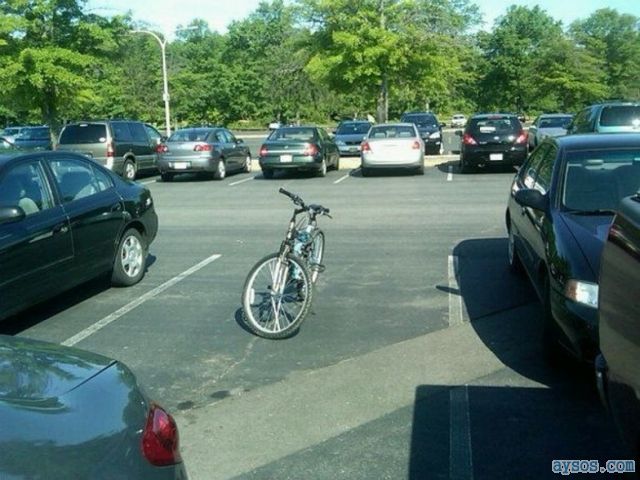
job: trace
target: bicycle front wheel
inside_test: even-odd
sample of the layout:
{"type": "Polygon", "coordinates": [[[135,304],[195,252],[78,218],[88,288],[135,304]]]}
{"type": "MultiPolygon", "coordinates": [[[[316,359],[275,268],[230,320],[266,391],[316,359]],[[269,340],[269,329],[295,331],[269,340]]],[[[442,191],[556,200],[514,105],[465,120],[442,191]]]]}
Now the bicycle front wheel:
{"type": "Polygon", "coordinates": [[[315,284],[320,273],[323,268],[322,262],[324,253],[325,243],[325,238],[324,233],[320,230],[318,230],[311,241],[311,246],[309,256],[309,267],[311,274],[311,282],[315,284]]]}
{"type": "Polygon", "coordinates": [[[288,337],[299,329],[307,314],[311,304],[313,292],[310,273],[304,261],[293,255],[288,255],[282,260],[277,252],[263,258],[253,267],[248,276],[243,290],[242,301],[245,323],[257,335],[266,338],[274,339],[288,337]]]}

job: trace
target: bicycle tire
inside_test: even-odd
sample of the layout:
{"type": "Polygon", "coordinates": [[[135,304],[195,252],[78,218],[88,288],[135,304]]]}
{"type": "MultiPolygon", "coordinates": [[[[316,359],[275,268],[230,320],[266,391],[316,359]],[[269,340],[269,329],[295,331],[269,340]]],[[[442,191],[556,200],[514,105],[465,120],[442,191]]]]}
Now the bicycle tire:
{"type": "Polygon", "coordinates": [[[310,248],[308,261],[312,284],[315,284],[317,280],[322,267],[322,262],[324,254],[325,244],[325,236],[322,230],[317,230],[312,239],[310,248]]]}
{"type": "Polygon", "coordinates": [[[305,261],[291,254],[286,255],[286,270],[279,270],[279,253],[274,253],[266,256],[256,263],[247,276],[243,290],[242,297],[243,316],[246,325],[258,336],[270,339],[277,339],[289,337],[298,330],[308,314],[313,296],[313,286],[311,282],[311,276],[305,261]],[[276,282],[275,276],[285,275],[285,283],[280,294],[272,294],[272,284],[276,282]],[[293,278],[292,273],[300,278],[293,278]]]}

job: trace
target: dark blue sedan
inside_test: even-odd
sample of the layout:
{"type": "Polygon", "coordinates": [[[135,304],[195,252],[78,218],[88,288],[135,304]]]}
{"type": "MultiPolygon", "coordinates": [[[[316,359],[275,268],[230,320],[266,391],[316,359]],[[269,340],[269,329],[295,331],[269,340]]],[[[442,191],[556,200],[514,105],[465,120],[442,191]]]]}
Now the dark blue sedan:
{"type": "Polygon", "coordinates": [[[598,350],[598,278],[602,249],[615,212],[623,198],[637,192],[640,187],[640,134],[591,134],[546,139],[532,153],[520,169],[512,184],[506,215],[506,221],[509,237],[509,261],[514,270],[525,270],[538,294],[544,307],[544,345],[551,359],[558,359],[557,354],[566,350],[582,360],[592,360],[598,350]]]}
{"type": "Polygon", "coordinates": [[[150,191],[145,186],[123,179],[85,156],[68,152],[42,152],[26,153],[14,152],[0,155],[0,320],[28,307],[103,274],[110,273],[113,285],[128,286],[137,283],[145,273],[148,248],[157,233],[158,221],[150,191]]]}

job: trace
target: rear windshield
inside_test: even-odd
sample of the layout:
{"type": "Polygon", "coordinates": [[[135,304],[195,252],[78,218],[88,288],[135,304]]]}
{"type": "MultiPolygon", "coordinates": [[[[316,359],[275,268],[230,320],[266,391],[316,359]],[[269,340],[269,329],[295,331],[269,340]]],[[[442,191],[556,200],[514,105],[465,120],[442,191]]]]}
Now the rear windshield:
{"type": "Polygon", "coordinates": [[[342,123],[335,132],[339,135],[360,134],[366,134],[371,127],[371,123],[342,123]]]}
{"type": "Polygon", "coordinates": [[[376,126],[372,127],[368,138],[376,139],[393,138],[416,138],[416,133],[415,129],[410,126],[386,126],[376,126]]]}
{"type": "Polygon", "coordinates": [[[49,128],[44,127],[42,128],[32,128],[26,129],[21,132],[17,138],[24,140],[44,140],[50,138],[50,133],[49,128]]]}
{"type": "Polygon", "coordinates": [[[59,144],[87,144],[102,143],[106,142],[106,124],[79,124],[77,125],[69,125],[64,128],[60,136],[59,144]]]}
{"type": "Polygon", "coordinates": [[[468,131],[475,134],[492,134],[497,135],[518,133],[521,129],[521,125],[518,119],[514,117],[500,116],[494,116],[496,117],[472,118],[468,124],[468,131]]]}
{"type": "Polygon", "coordinates": [[[604,107],[601,114],[600,123],[601,126],[633,126],[640,127],[640,106],[628,105],[630,106],[614,106],[604,107]]]}
{"type": "Polygon", "coordinates": [[[419,126],[428,126],[437,125],[437,120],[434,115],[430,114],[404,114],[401,119],[402,122],[408,122],[413,123],[419,126]]]}
{"type": "Polygon", "coordinates": [[[171,142],[201,142],[205,141],[211,130],[203,129],[197,130],[191,129],[186,130],[182,130],[178,131],[171,135],[168,141],[171,142]]]}
{"type": "Polygon", "coordinates": [[[541,118],[539,122],[539,128],[562,128],[566,129],[571,121],[573,117],[568,116],[566,117],[555,117],[541,118]]]}
{"type": "Polygon", "coordinates": [[[281,128],[273,132],[268,138],[270,140],[291,140],[306,141],[310,141],[315,139],[315,133],[314,129],[310,128],[299,128],[295,127],[293,128],[281,128]]]}

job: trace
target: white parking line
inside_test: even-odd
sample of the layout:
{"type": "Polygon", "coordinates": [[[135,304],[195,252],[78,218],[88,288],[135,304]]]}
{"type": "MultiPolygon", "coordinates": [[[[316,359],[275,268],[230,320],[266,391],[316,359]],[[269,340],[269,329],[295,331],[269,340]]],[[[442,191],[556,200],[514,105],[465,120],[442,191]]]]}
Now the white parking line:
{"type": "Polygon", "coordinates": [[[450,480],[473,480],[473,469],[469,409],[468,386],[464,385],[450,390],[450,461],[449,476],[450,480]]]}
{"type": "Polygon", "coordinates": [[[453,180],[453,166],[449,164],[448,169],[447,181],[450,182],[453,180]]]}
{"type": "Polygon", "coordinates": [[[234,182],[229,184],[229,186],[233,186],[241,184],[255,179],[255,177],[253,176],[250,177],[236,182],[234,182]]]}
{"type": "Polygon", "coordinates": [[[448,255],[448,272],[449,294],[449,326],[459,325],[463,323],[463,318],[462,297],[457,279],[458,261],[458,257],[453,255],[448,255]]]}
{"type": "Polygon", "coordinates": [[[347,174],[337,180],[332,183],[337,184],[345,180],[350,177],[350,174],[347,174]]]}
{"type": "Polygon", "coordinates": [[[222,256],[219,254],[214,254],[201,262],[155,288],[111,314],[64,341],[61,345],[72,346],[100,330],[145,302],[161,293],[222,256]]]}
{"type": "Polygon", "coordinates": [[[151,183],[155,183],[157,182],[157,178],[154,178],[154,179],[142,182],[138,182],[144,185],[151,184],[151,183]]]}

